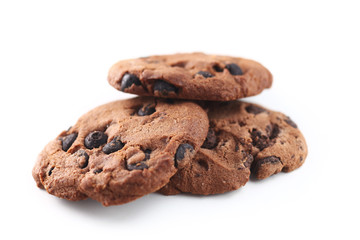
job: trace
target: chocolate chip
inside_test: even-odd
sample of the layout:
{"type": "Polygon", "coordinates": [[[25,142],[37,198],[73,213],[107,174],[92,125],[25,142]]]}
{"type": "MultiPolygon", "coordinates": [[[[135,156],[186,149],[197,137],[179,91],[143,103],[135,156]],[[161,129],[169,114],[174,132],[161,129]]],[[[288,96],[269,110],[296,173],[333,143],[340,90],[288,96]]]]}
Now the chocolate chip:
{"type": "Polygon", "coordinates": [[[51,176],[52,172],[53,171],[55,167],[51,167],[49,171],[48,172],[48,176],[51,176]]]}
{"type": "MultiPolygon", "coordinates": [[[[279,157],[273,156],[269,156],[264,158],[258,159],[255,161],[253,163],[251,167],[251,172],[256,175],[261,174],[261,173],[263,170],[261,169],[264,164],[271,165],[273,165],[276,169],[281,170],[282,166],[282,163],[279,157]],[[279,168],[280,166],[280,169],[279,168]]],[[[284,166],[283,171],[286,171],[286,167],[285,168],[284,166]]],[[[267,171],[266,167],[265,169],[264,168],[265,172],[267,171]]],[[[273,173],[275,173],[274,171],[273,173]]],[[[263,176],[262,178],[264,178],[263,176]]],[[[257,177],[258,179],[258,176],[257,177]]]]}
{"type": "Polygon", "coordinates": [[[252,113],[252,114],[256,115],[265,111],[266,111],[266,110],[262,108],[255,105],[250,105],[245,108],[248,113],[252,113]]]}
{"type": "Polygon", "coordinates": [[[101,173],[103,170],[101,169],[96,169],[92,172],[95,174],[101,173]]]}
{"type": "Polygon", "coordinates": [[[79,167],[82,169],[87,167],[88,165],[89,155],[85,152],[87,151],[81,150],[79,150],[75,153],[78,158],[79,158],[78,163],[79,163],[79,167]]]}
{"type": "Polygon", "coordinates": [[[185,144],[181,144],[178,148],[175,155],[175,165],[177,168],[177,162],[183,160],[185,156],[185,154],[187,150],[191,152],[193,152],[194,148],[190,144],[184,143],[185,144]]]}
{"type": "Polygon", "coordinates": [[[155,108],[154,104],[149,104],[143,107],[138,110],[138,115],[141,116],[150,115],[154,113],[156,111],[155,108]]]}
{"type": "Polygon", "coordinates": [[[213,129],[211,128],[209,128],[206,139],[205,140],[202,146],[201,146],[202,148],[211,149],[215,148],[217,144],[217,141],[215,133],[213,129]]]}
{"type": "Polygon", "coordinates": [[[223,72],[223,68],[216,64],[216,65],[213,66],[213,69],[217,72],[223,72]]]}
{"type": "Polygon", "coordinates": [[[201,75],[205,78],[209,78],[215,76],[213,75],[209,72],[204,71],[200,71],[195,74],[200,75],[201,75]]]}
{"type": "Polygon", "coordinates": [[[134,163],[127,163],[126,166],[129,171],[135,170],[139,170],[148,169],[149,167],[146,162],[146,161],[150,159],[150,156],[152,151],[149,149],[147,149],[143,151],[145,156],[144,159],[138,162],[134,163]]]}
{"type": "Polygon", "coordinates": [[[277,138],[278,134],[280,133],[280,129],[278,125],[277,124],[273,124],[271,130],[270,135],[269,133],[269,137],[271,140],[277,138]]]}
{"type": "Polygon", "coordinates": [[[105,145],[104,146],[102,150],[105,154],[109,154],[117,151],[123,148],[124,144],[121,142],[120,137],[116,136],[114,139],[105,145]]]}
{"type": "Polygon", "coordinates": [[[161,95],[166,96],[171,92],[176,92],[177,90],[177,88],[173,85],[162,80],[157,80],[154,84],[154,92],[157,91],[161,94],[161,95]]]}
{"type": "Polygon", "coordinates": [[[298,128],[296,123],[291,120],[290,117],[286,117],[288,118],[284,120],[286,123],[295,128],[298,128]]]}
{"type": "Polygon", "coordinates": [[[131,87],[134,84],[139,86],[140,84],[141,86],[141,83],[139,79],[136,75],[127,73],[122,77],[121,84],[121,91],[123,91],[127,88],[131,87]]]}
{"type": "Polygon", "coordinates": [[[263,149],[268,147],[272,145],[276,142],[276,138],[277,138],[280,132],[280,129],[278,125],[276,124],[270,124],[272,125],[267,125],[265,129],[266,131],[266,135],[264,135],[258,130],[254,128],[251,132],[252,145],[259,149],[259,150],[263,150],[263,149]]]}
{"type": "Polygon", "coordinates": [[[150,159],[150,156],[152,151],[149,149],[147,149],[143,152],[145,153],[145,157],[144,161],[150,159]]]}
{"type": "Polygon", "coordinates": [[[260,151],[269,146],[270,144],[269,138],[266,136],[261,134],[261,132],[256,129],[253,129],[251,133],[252,145],[259,149],[260,151]]]}
{"type": "Polygon", "coordinates": [[[267,157],[260,159],[256,162],[256,164],[258,167],[264,164],[277,164],[281,163],[280,158],[275,156],[270,156],[268,157],[267,157]]]}
{"type": "Polygon", "coordinates": [[[129,171],[136,170],[140,170],[147,169],[149,168],[147,164],[143,162],[138,162],[140,163],[132,164],[127,164],[127,168],[129,171]]]}
{"type": "Polygon", "coordinates": [[[242,70],[237,64],[233,63],[229,64],[228,64],[224,67],[231,73],[229,74],[236,75],[241,75],[243,74],[242,70]]]}
{"type": "Polygon", "coordinates": [[[244,161],[244,165],[246,168],[250,167],[253,161],[254,160],[253,155],[245,153],[247,154],[245,154],[245,158],[246,160],[244,161]]]}
{"type": "Polygon", "coordinates": [[[60,139],[62,142],[62,149],[63,151],[67,151],[71,146],[76,139],[78,135],[77,133],[73,133],[71,134],[70,134],[60,139]]]}
{"type": "Polygon", "coordinates": [[[89,149],[97,148],[106,143],[107,141],[108,136],[103,132],[99,131],[94,131],[87,135],[84,142],[85,146],[89,149]]]}

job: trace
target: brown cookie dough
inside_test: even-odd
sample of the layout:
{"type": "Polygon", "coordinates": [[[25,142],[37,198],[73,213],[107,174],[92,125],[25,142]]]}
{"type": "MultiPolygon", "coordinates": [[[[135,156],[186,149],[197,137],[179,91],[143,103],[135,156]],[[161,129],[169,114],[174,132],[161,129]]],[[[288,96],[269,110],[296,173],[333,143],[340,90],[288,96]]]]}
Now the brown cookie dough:
{"type": "Polygon", "coordinates": [[[170,101],[144,97],[117,101],[100,106],[82,116],[75,125],[68,130],[63,132],[54,140],[49,143],[40,154],[32,172],[37,185],[53,195],[70,200],[80,200],[89,197],[94,199],[106,206],[125,203],[157,190],[166,184],[178,169],[184,168],[200,147],[206,136],[208,129],[208,119],[205,111],[194,102],[170,101]]]}
{"type": "Polygon", "coordinates": [[[219,103],[219,102],[204,103],[208,111],[210,126],[206,140],[195,156],[187,166],[179,171],[171,178],[170,182],[159,191],[166,195],[176,194],[182,192],[205,195],[221,193],[237,189],[245,184],[248,180],[251,172],[257,179],[263,179],[268,177],[281,171],[288,172],[300,167],[304,162],[307,155],[307,146],[304,138],[294,122],[288,117],[281,113],[272,111],[264,108],[258,105],[237,101],[219,103]]]}
{"type": "Polygon", "coordinates": [[[265,67],[254,61],[246,59],[224,56],[208,55],[201,53],[190,53],[188,54],[180,54],[156,56],[121,61],[112,66],[108,75],[108,80],[111,85],[117,89],[128,93],[132,93],[145,96],[153,96],[169,98],[223,101],[234,100],[240,98],[256,95],[263,91],[266,88],[270,88],[272,83],[272,75],[265,67]]]}

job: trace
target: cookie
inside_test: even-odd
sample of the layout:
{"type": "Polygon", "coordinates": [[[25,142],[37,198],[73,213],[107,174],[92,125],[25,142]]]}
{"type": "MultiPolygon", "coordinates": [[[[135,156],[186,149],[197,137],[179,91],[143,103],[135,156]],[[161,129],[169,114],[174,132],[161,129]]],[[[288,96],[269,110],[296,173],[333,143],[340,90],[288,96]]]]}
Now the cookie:
{"type": "Polygon", "coordinates": [[[206,195],[227,192],[237,189],[247,182],[251,174],[258,179],[263,179],[282,171],[289,172],[301,166],[307,155],[307,146],[304,138],[294,122],[284,114],[272,111],[258,105],[239,101],[217,102],[205,103],[209,115],[210,126],[207,137],[201,148],[187,166],[179,171],[171,178],[170,182],[159,191],[166,195],[176,194],[182,192],[206,195]]]}
{"type": "Polygon", "coordinates": [[[106,206],[125,203],[157,190],[164,186],[179,169],[184,168],[200,147],[206,136],[208,129],[208,120],[206,112],[195,103],[143,97],[113,102],[98,107],[82,116],[75,125],[68,130],[63,132],[46,146],[39,156],[32,173],[38,187],[43,188],[51,194],[69,200],[80,200],[89,197],[98,201],[106,206]]]}
{"type": "Polygon", "coordinates": [[[190,53],[188,54],[180,54],[156,56],[121,61],[112,66],[108,75],[108,80],[111,85],[121,91],[146,96],[154,96],[166,98],[172,98],[202,100],[227,101],[242,98],[259,94],[266,88],[270,88],[272,83],[272,75],[265,67],[254,61],[246,59],[224,56],[208,55],[201,53],[190,53]]]}

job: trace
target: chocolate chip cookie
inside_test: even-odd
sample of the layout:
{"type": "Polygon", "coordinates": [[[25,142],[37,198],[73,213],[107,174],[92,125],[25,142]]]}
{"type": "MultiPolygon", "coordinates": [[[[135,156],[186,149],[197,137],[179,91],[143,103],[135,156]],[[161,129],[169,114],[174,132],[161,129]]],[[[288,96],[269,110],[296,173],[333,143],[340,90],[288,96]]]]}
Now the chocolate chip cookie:
{"type": "Polygon", "coordinates": [[[257,179],[263,179],[268,177],[281,171],[289,172],[299,167],[303,164],[307,154],[307,146],[304,138],[294,122],[288,117],[281,113],[272,111],[255,104],[238,101],[220,102],[203,103],[208,110],[210,126],[206,139],[201,148],[189,164],[175,174],[167,185],[162,188],[160,192],[167,195],[176,194],[182,192],[207,195],[221,193],[237,189],[245,184],[248,180],[251,172],[257,179]]]}
{"type": "Polygon", "coordinates": [[[270,88],[272,83],[272,75],[265,67],[254,61],[246,59],[224,56],[208,55],[201,53],[191,53],[189,54],[180,54],[156,56],[121,61],[112,66],[108,75],[108,81],[115,88],[124,92],[147,96],[154,96],[166,98],[225,101],[233,100],[258,94],[266,88],[270,88]]]}
{"type": "Polygon", "coordinates": [[[63,132],[54,140],[49,143],[40,154],[33,170],[33,176],[38,186],[53,195],[70,200],[80,200],[89,197],[94,199],[106,206],[125,203],[157,190],[166,184],[169,180],[179,169],[184,168],[200,147],[206,137],[209,125],[206,112],[199,106],[193,102],[173,101],[143,97],[117,101],[100,106],[82,116],[75,125],[68,130],[63,132]]]}

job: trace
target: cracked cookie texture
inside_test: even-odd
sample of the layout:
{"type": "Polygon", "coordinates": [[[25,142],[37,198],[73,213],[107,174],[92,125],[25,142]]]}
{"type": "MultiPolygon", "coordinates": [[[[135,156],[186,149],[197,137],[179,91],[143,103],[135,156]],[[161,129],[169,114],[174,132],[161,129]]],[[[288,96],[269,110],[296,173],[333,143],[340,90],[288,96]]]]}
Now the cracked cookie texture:
{"type": "Polygon", "coordinates": [[[179,170],[159,192],[166,195],[171,195],[183,192],[188,193],[205,195],[222,193],[238,189],[248,181],[251,174],[258,179],[263,179],[280,172],[289,172],[301,166],[304,162],[307,155],[307,146],[304,138],[297,126],[289,117],[281,113],[269,110],[259,105],[238,101],[229,102],[204,102],[203,107],[207,109],[210,125],[206,139],[199,150],[189,164],[179,170]]]}
{"type": "Polygon", "coordinates": [[[213,55],[209,55],[202,53],[182,53],[184,54],[162,55],[120,61],[112,66],[108,74],[108,82],[115,88],[124,92],[136,94],[144,96],[153,96],[165,98],[172,98],[201,100],[224,101],[234,100],[259,94],[266,88],[270,88],[272,83],[272,75],[266,68],[259,63],[248,59],[227,56],[213,55]]]}
{"type": "Polygon", "coordinates": [[[98,201],[106,206],[126,203],[152,192],[156,191],[165,185],[178,170],[185,167],[196,153],[204,141],[209,127],[207,114],[201,107],[194,103],[181,101],[170,101],[146,97],[139,97],[131,99],[116,101],[98,107],[83,115],[72,128],[62,132],[56,139],[47,144],[39,156],[32,173],[38,187],[44,189],[49,193],[61,198],[76,201],[89,197],[98,201]]]}

